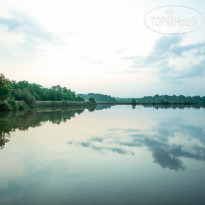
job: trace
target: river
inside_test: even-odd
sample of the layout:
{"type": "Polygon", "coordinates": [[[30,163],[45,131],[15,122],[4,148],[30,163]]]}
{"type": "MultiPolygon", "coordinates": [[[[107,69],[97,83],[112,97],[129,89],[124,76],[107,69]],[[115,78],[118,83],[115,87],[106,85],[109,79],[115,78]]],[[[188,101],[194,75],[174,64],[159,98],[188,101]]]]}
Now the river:
{"type": "Polygon", "coordinates": [[[122,105],[112,106],[97,106],[96,110],[79,109],[44,109],[19,112],[0,113],[0,204],[30,204],[44,204],[99,205],[103,204],[129,205],[136,204],[179,205],[188,204],[205,205],[205,112],[205,108],[167,107],[151,107],[122,105]]]}

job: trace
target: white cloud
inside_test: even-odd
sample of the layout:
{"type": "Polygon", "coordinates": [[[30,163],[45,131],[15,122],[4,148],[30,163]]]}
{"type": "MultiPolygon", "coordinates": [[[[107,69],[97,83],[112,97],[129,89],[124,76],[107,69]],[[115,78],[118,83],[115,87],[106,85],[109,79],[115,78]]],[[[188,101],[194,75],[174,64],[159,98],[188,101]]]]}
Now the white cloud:
{"type": "MultiPolygon", "coordinates": [[[[102,91],[100,82],[107,82],[106,79],[112,79],[108,83],[104,83],[104,93],[112,94],[116,96],[116,93],[122,96],[127,95],[132,96],[133,88],[137,89],[139,87],[144,88],[144,96],[147,92],[152,93],[160,87],[160,73],[156,70],[154,65],[145,67],[141,60],[148,56],[152,51],[155,41],[163,36],[150,30],[144,25],[143,19],[145,14],[151,9],[161,5],[163,1],[153,2],[146,0],[142,2],[129,0],[112,0],[98,1],[90,0],[86,1],[82,0],[73,1],[63,0],[44,1],[36,0],[25,1],[25,0],[1,0],[0,18],[14,20],[21,25],[15,31],[10,28],[4,24],[0,26],[0,59],[8,58],[0,61],[1,71],[9,78],[19,80],[27,79],[26,80],[47,85],[51,85],[57,82],[63,86],[67,86],[78,92],[84,92],[84,90],[89,90],[93,92],[98,92],[102,91]],[[128,56],[138,56],[138,59],[123,60],[128,56]],[[11,54],[16,57],[16,59],[11,59],[11,54]],[[124,80],[122,85],[120,74],[124,80]],[[141,64],[136,66],[140,60],[141,64]],[[11,12],[16,10],[16,14],[11,12]],[[90,83],[92,81],[97,84],[90,83]],[[153,85],[157,82],[157,86],[153,85]]],[[[198,63],[190,53],[180,58],[163,51],[169,65],[175,67],[178,71],[183,66],[189,63],[185,58],[189,58],[190,63],[194,64],[198,63]]],[[[184,46],[199,42],[203,42],[203,37],[198,36],[198,40],[183,36],[185,42],[184,46]]],[[[159,58],[154,52],[151,61],[156,57],[156,63],[159,63],[159,58]]],[[[135,95],[143,93],[141,91],[136,91],[135,95]]],[[[160,61],[164,60],[161,54],[160,61]]]]}

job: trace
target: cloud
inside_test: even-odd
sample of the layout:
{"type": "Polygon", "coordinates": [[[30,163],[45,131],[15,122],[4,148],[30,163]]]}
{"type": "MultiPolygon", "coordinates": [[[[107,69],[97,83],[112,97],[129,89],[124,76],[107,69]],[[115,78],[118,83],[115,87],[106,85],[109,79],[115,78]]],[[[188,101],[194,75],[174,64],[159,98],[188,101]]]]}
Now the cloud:
{"type": "Polygon", "coordinates": [[[41,39],[50,40],[52,39],[52,37],[50,33],[45,31],[36,20],[27,15],[24,14],[17,11],[11,11],[10,13],[12,17],[8,18],[0,18],[0,24],[5,26],[7,27],[9,32],[12,32],[23,33],[28,36],[26,37],[28,38],[37,38],[41,39]]]}
{"type": "Polygon", "coordinates": [[[93,64],[99,65],[103,65],[105,63],[101,60],[96,60],[98,61],[93,61],[93,64]]]}
{"type": "Polygon", "coordinates": [[[183,70],[182,72],[178,72],[176,77],[177,79],[188,78],[195,77],[203,75],[203,74],[205,70],[205,59],[202,60],[202,61],[197,64],[193,66],[188,67],[188,68],[183,70]]]}
{"type": "Polygon", "coordinates": [[[174,37],[176,36],[171,37],[167,36],[164,36],[157,40],[157,41],[154,46],[153,50],[149,55],[145,57],[145,65],[152,64],[156,62],[160,62],[164,60],[166,60],[172,56],[169,55],[175,55],[172,50],[174,46],[181,42],[181,38],[179,37],[174,37]]]}
{"type": "Polygon", "coordinates": [[[139,70],[144,70],[148,71],[154,68],[159,78],[159,79],[173,82],[179,81],[190,78],[201,76],[204,74],[205,68],[205,42],[187,45],[181,45],[183,41],[183,38],[179,36],[164,36],[156,41],[152,51],[148,55],[144,57],[140,56],[128,56],[123,58],[124,60],[128,60],[132,61],[132,69],[127,72],[139,72],[139,70]]]}
{"type": "Polygon", "coordinates": [[[44,42],[48,42],[52,41],[52,37],[51,33],[47,32],[37,21],[29,16],[17,11],[11,11],[10,13],[11,17],[7,18],[0,17],[0,34],[1,38],[0,45],[1,49],[0,50],[0,56],[9,57],[17,55],[22,51],[33,51],[37,45],[44,42]]]}

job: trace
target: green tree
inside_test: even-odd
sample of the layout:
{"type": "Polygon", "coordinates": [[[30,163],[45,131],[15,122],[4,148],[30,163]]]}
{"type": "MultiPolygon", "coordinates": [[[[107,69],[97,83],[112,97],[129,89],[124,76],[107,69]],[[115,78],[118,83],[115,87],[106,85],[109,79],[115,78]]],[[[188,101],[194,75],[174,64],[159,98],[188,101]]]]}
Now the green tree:
{"type": "Polygon", "coordinates": [[[88,99],[90,103],[96,103],[96,102],[94,98],[90,98],[88,99]]]}
{"type": "Polygon", "coordinates": [[[5,78],[6,77],[2,74],[0,74],[0,102],[2,102],[8,98],[12,90],[11,84],[9,80],[5,78]]]}
{"type": "Polygon", "coordinates": [[[136,100],[133,98],[132,97],[131,103],[134,107],[136,104],[136,100]]]}
{"type": "Polygon", "coordinates": [[[25,93],[24,98],[24,102],[31,107],[34,107],[36,103],[36,100],[34,96],[29,93],[25,93]]]}

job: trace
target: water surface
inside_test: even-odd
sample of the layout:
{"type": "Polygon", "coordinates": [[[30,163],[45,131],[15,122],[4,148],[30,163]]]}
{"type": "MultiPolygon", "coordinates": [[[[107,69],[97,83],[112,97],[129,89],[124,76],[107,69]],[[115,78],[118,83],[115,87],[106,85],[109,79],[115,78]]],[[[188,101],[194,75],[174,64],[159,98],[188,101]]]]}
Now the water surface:
{"type": "Polygon", "coordinates": [[[1,165],[0,172],[0,204],[100,204],[167,204],[198,204],[205,204],[205,119],[205,108],[157,108],[138,106],[134,108],[128,105],[108,106],[97,106],[96,111],[88,110],[55,110],[51,109],[43,110],[33,110],[21,112],[0,114],[0,161],[1,165]]]}

